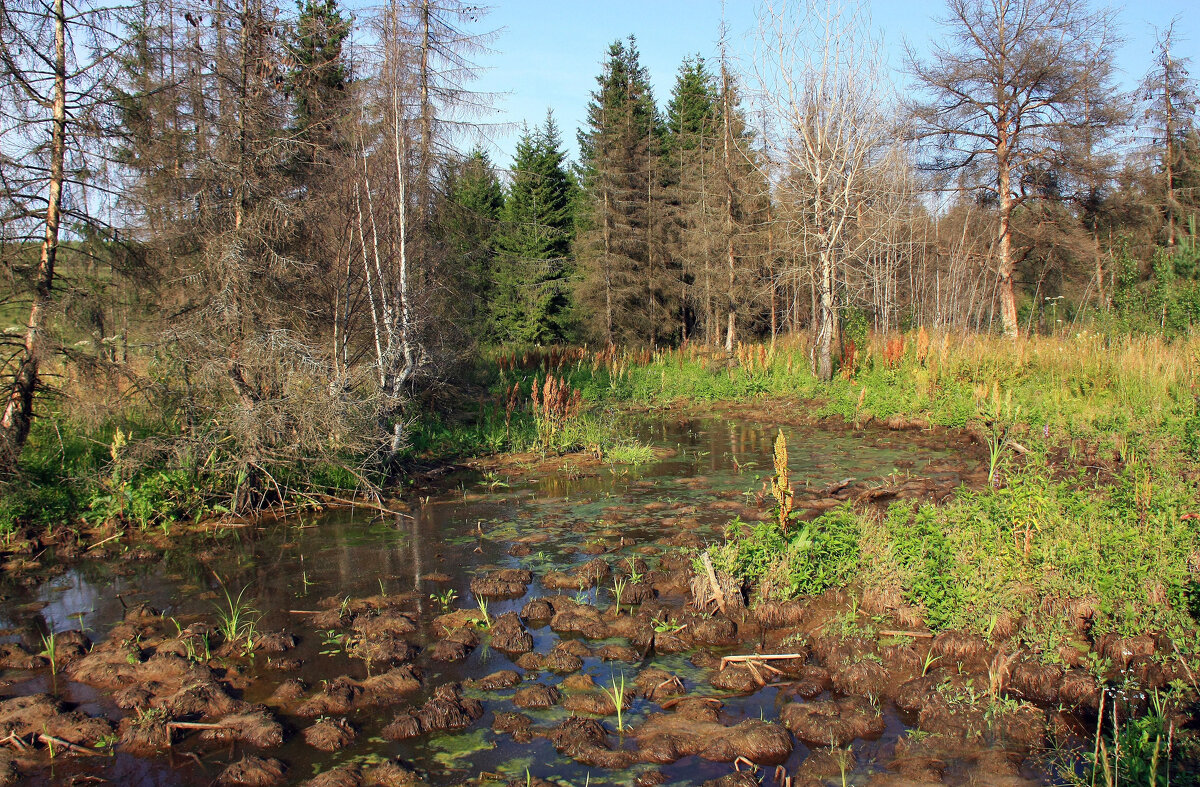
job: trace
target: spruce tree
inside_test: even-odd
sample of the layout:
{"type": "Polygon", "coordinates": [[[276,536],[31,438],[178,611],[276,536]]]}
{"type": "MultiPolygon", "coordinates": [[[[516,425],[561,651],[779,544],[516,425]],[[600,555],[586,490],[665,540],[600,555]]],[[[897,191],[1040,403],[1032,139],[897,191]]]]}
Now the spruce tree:
{"type": "Polygon", "coordinates": [[[458,316],[467,332],[476,339],[486,339],[495,337],[492,303],[495,293],[495,237],[504,201],[504,193],[494,168],[486,152],[477,147],[465,158],[448,166],[444,188],[445,194],[437,224],[442,228],[443,239],[452,258],[452,270],[456,272],[454,286],[459,295],[457,302],[458,316]]]}
{"type": "Polygon", "coordinates": [[[346,103],[344,95],[350,74],[342,53],[342,45],[350,31],[350,22],[342,16],[335,0],[298,0],[299,15],[296,24],[291,53],[295,64],[289,76],[289,86],[294,102],[295,123],[297,130],[308,134],[327,134],[330,121],[346,103]]]}
{"type": "Polygon", "coordinates": [[[497,327],[504,338],[523,343],[546,343],[564,340],[566,336],[574,218],[573,213],[573,183],[566,169],[561,136],[552,115],[548,112],[544,125],[536,130],[524,129],[518,144],[512,171],[512,181],[505,200],[496,246],[499,253],[494,306],[497,327]]]}
{"type": "Polygon", "coordinates": [[[701,332],[706,340],[712,338],[716,319],[715,305],[720,289],[716,275],[718,238],[712,226],[719,212],[715,154],[720,142],[720,97],[716,83],[703,58],[684,58],[667,109],[665,145],[667,165],[670,179],[669,191],[676,229],[672,253],[680,261],[681,327],[683,339],[701,332]]]}
{"type": "Polygon", "coordinates": [[[579,251],[585,269],[579,295],[597,317],[595,331],[604,341],[648,341],[652,343],[663,337],[669,287],[669,268],[664,246],[666,211],[662,193],[663,171],[660,159],[662,128],[645,69],[641,66],[635,40],[631,35],[626,42],[613,42],[588,108],[587,124],[579,135],[587,203],[579,251]]]}

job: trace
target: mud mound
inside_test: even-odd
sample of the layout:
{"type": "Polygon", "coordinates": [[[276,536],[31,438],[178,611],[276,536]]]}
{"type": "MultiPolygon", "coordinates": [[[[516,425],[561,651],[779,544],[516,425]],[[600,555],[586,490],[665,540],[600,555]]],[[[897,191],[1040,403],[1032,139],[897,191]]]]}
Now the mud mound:
{"type": "Polygon", "coordinates": [[[305,729],[302,734],[305,741],[308,745],[326,752],[332,752],[350,745],[357,736],[356,732],[344,717],[324,719],[305,729]]]}
{"type": "Polygon", "coordinates": [[[810,665],[779,662],[778,664],[794,681],[786,687],[786,693],[806,699],[812,699],[829,689],[832,684],[832,679],[829,673],[825,668],[814,665],[810,665]]]}
{"type": "Polygon", "coordinates": [[[423,732],[465,728],[483,715],[483,705],[477,700],[462,697],[459,684],[454,683],[442,685],[436,688],[433,695],[416,714],[423,732]]]}
{"type": "Polygon", "coordinates": [[[271,787],[284,783],[286,767],[282,761],[272,758],[266,759],[250,755],[226,767],[217,778],[216,784],[222,787],[271,787]]]}
{"type": "Polygon", "coordinates": [[[543,587],[552,590],[581,590],[594,587],[602,580],[610,574],[611,569],[607,561],[598,557],[579,565],[566,572],[553,571],[546,574],[541,581],[543,587]]]}
{"type": "Polygon", "coordinates": [[[856,759],[850,751],[840,750],[836,752],[828,750],[818,750],[810,752],[794,775],[794,780],[802,785],[815,784],[824,785],[829,779],[841,784],[841,774],[853,772],[857,766],[856,759]]]}
{"type": "Polygon", "coordinates": [[[461,697],[461,687],[454,682],[438,686],[431,697],[417,710],[403,710],[381,731],[384,738],[395,741],[408,739],[426,733],[444,730],[461,729],[469,726],[483,715],[483,705],[477,700],[461,697]]]}
{"type": "Polygon", "coordinates": [[[418,670],[411,665],[401,665],[381,674],[370,677],[360,682],[348,676],[340,676],[325,684],[321,691],[304,700],[296,710],[296,715],[310,718],[326,715],[343,715],[354,709],[358,708],[396,704],[421,688],[418,670]]]}
{"type": "Polygon", "coordinates": [[[8,750],[0,750],[0,787],[9,787],[16,784],[20,775],[15,764],[13,755],[8,750]]]}
{"type": "Polygon", "coordinates": [[[567,674],[575,672],[583,667],[583,659],[575,646],[580,643],[563,642],[559,641],[546,656],[543,665],[544,669],[561,674],[567,674]]]}
{"type": "Polygon", "coordinates": [[[524,569],[503,569],[489,572],[484,576],[471,579],[470,590],[477,597],[493,599],[509,599],[518,598],[525,594],[528,585],[532,582],[533,576],[531,571],[524,569]]]}
{"type": "Polygon", "coordinates": [[[285,632],[261,632],[255,635],[249,644],[256,653],[271,654],[277,654],[285,652],[294,648],[296,644],[295,637],[285,632]]]}
{"type": "Polygon", "coordinates": [[[502,670],[490,674],[482,678],[468,680],[464,682],[464,688],[483,691],[492,691],[510,688],[520,683],[521,679],[520,675],[512,670],[502,670]]]}
{"type": "Polygon", "coordinates": [[[610,644],[599,647],[595,653],[595,657],[605,661],[613,661],[634,662],[641,659],[641,654],[633,648],[625,645],[610,644]]]}
{"type": "Polygon", "coordinates": [[[447,662],[453,662],[465,659],[478,645],[480,641],[478,633],[474,627],[464,627],[453,630],[430,650],[430,658],[436,661],[447,662]]]}
{"type": "Polygon", "coordinates": [[[750,667],[744,664],[736,663],[711,671],[709,675],[709,682],[714,688],[746,694],[758,691],[765,684],[764,675],[760,672],[756,672],[750,667]]]}
{"type": "Polygon", "coordinates": [[[1030,660],[1025,660],[1016,665],[1011,671],[1008,683],[1009,687],[1019,696],[1030,701],[1047,704],[1056,702],[1059,698],[1059,692],[1063,682],[1063,673],[1060,668],[1030,660]]]}
{"type": "Polygon", "coordinates": [[[321,691],[304,701],[296,711],[297,715],[304,717],[314,717],[347,713],[353,708],[356,701],[363,691],[358,682],[347,676],[339,676],[325,685],[321,691]]]}
{"type": "Polygon", "coordinates": [[[374,617],[364,623],[365,631],[350,638],[347,652],[351,657],[360,659],[370,664],[382,664],[408,662],[414,659],[419,651],[418,647],[406,639],[402,634],[400,621],[408,622],[407,617],[389,616],[383,617],[374,617]],[[374,621],[385,621],[381,624],[375,626],[374,621]]]}
{"type": "Polygon", "coordinates": [[[158,714],[147,714],[136,716],[130,716],[121,720],[119,727],[119,742],[121,750],[127,753],[139,756],[150,756],[168,750],[171,745],[171,733],[164,715],[158,714]]]}
{"type": "Polygon", "coordinates": [[[527,621],[548,621],[554,616],[554,610],[550,603],[542,598],[534,598],[525,604],[520,613],[520,617],[527,621]]]}
{"type": "Polygon", "coordinates": [[[987,644],[980,635],[956,631],[947,631],[939,634],[933,639],[932,650],[934,654],[950,664],[961,664],[966,667],[984,669],[984,657],[988,650],[987,644]]]}
{"type": "Polygon", "coordinates": [[[283,727],[265,707],[257,706],[244,711],[226,716],[220,720],[221,729],[211,729],[203,731],[200,736],[202,740],[224,744],[239,741],[260,748],[268,748],[280,745],[283,741],[284,735],[283,727]]]}
{"type": "Polygon", "coordinates": [[[493,728],[495,732],[509,734],[516,743],[526,744],[532,741],[532,719],[524,714],[509,712],[501,712],[494,715],[493,728]]]}
{"type": "Polygon", "coordinates": [[[268,699],[267,703],[273,705],[284,705],[293,702],[303,696],[307,689],[307,685],[301,680],[297,678],[289,678],[279,684],[268,699]]]}
{"type": "Polygon", "coordinates": [[[1059,700],[1068,707],[1094,709],[1098,707],[1100,696],[1100,687],[1096,679],[1090,672],[1080,669],[1074,669],[1069,671],[1064,675],[1059,688],[1059,700]]]}
{"type": "Polygon", "coordinates": [[[797,739],[810,746],[843,746],[857,738],[876,738],[884,732],[884,720],[878,709],[866,700],[858,697],[848,697],[828,701],[786,704],[780,712],[780,720],[796,735],[797,739]]]}
{"type": "Polygon", "coordinates": [[[417,630],[415,614],[408,612],[401,612],[396,609],[387,609],[381,612],[366,612],[356,616],[349,628],[362,637],[382,637],[394,635],[401,636],[413,633],[417,630]]]}
{"type": "Polygon", "coordinates": [[[871,659],[865,659],[846,665],[832,674],[833,687],[840,692],[848,695],[867,696],[878,696],[884,694],[890,678],[887,669],[881,664],[871,659]]]}
{"type": "Polygon", "coordinates": [[[663,764],[672,763],[684,757],[695,755],[707,760],[727,762],[743,757],[759,765],[771,765],[783,763],[792,752],[792,741],[786,730],[777,724],[754,719],[744,721],[732,727],[727,727],[714,721],[698,720],[678,713],[668,714],[653,714],[636,732],[640,758],[648,762],[663,764]]]}
{"type": "Polygon", "coordinates": [[[522,625],[516,613],[509,612],[500,616],[494,621],[490,631],[490,643],[493,648],[507,654],[522,654],[532,651],[534,644],[533,637],[522,625]]]}
{"type": "Polygon", "coordinates": [[[618,602],[621,605],[627,605],[629,606],[641,604],[654,598],[655,596],[655,589],[649,582],[645,581],[634,584],[627,584],[622,587],[618,602]]]}
{"type": "Polygon", "coordinates": [[[557,704],[560,697],[560,693],[557,688],[539,683],[531,686],[520,689],[514,695],[513,702],[517,707],[526,709],[547,708],[557,704]]]}
{"type": "Polygon", "coordinates": [[[682,682],[675,676],[669,672],[660,668],[650,667],[641,671],[636,677],[634,683],[639,694],[649,700],[656,701],[684,693],[685,688],[682,682]]]}
{"type": "Polygon", "coordinates": [[[613,750],[608,740],[608,733],[598,720],[570,717],[550,731],[547,736],[555,748],[559,753],[587,766],[615,769],[627,768],[637,760],[633,752],[613,750]]]}
{"type": "Polygon", "coordinates": [[[352,763],[336,767],[302,783],[306,787],[420,787],[425,784],[414,772],[395,762],[386,762],[377,765],[365,767],[352,763]]]}
{"type": "Polygon", "coordinates": [[[758,787],[759,783],[757,777],[748,772],[743,772],[739,771],[719,778],[703,782],[701,787],[758,787]]]}
{"type": "Polygon", "coordinates": [[[693,641],[699,645],[711,647],[722,647],[734,645],[739,641],[737,625],[733,621],[723,617],[703,617],[694,615],[688,617],[685,623],[693,641]]]}
{"type": "Polygon", "coordinates": [[[422,732],[419,719],[411,709],[399,712],[388,725],[383,728],[381,734],[386,740],[395,741],[405,740],[419,736],[422,732]]]}
{"type": "Polygon", "coordinates": [[[89,748],[97,741],[113,733],[113,725],[107,719],[90,717],[78,710],[66,711],[58,701],[45,694],[15,697],[0,701],[0,739],[12,737],[33,741],[40,740],[40,736],[45,735],[89,748]]]}
{"type": "Polygon", "coordinates": [[[556,611],[550,621],[550,628],[557,633],[577,633],[589,639],[602,639],[608,636],[608,629],[598,610],[591,606],[576,604],[555,606],[556,611]]]}
{"type": "Polygon", "coordinates": [[[49,666],[49,660],[43,656],[36,655],[19,643],[7,643],[0,646],[0,669],[29,670],[35,670],[49,666]]]}

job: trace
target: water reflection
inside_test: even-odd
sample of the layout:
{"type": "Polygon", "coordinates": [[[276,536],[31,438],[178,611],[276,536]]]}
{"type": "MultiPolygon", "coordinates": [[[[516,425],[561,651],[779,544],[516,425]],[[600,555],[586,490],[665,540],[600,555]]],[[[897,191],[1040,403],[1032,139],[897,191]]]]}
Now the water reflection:
{"type": "MultiPolygon", "coordinates": [[[[775,427],[727,419],[702,421],[646,420],[637,435],[666,456],[640,467],[589,467],[578,473],[512,470],[502,474],[505,486],[488,486],[469,473],[451,477],[447,493],[410,502],[411,510],[400,516],[346,510],[231,531],[196,543],[182,543],[151,564],[85,563],[39,586],[28,598],[30,613],[10,612],[15,626],[35,622],[54,632],[83,626],[96,639],[122,618],[126,607],[143,602],[181,620],[212,615],[226,588],[236,595],[243,587],[261,616],[260,629],[286,629],[302,635],[294,655],[304,661],[300,675],[312,686],[346,672],[362,678],[363,665],[340,654],[323,653],[319,634],[300,627],[303,612],[319,608],[330,597],[409,594],[408,601],[426,622],[443,610],[429,597],[455,591],[459,606],[472,606],[469,583],[475,573],[493,567],[529,567],[539,576],[591,559],[583,548],[592,540],[610,546],[610,561],[634,555],[633,549],[673,532],[663,522],[684,514],[646,507],[666,501],[689,506],[687,529],[702,537],[717,538],[731,515],[718,504],[758,489],[770,469],[775,427]],[[514,539],[545,535],[525,559],[508,555],[514,539]],[[628,546],[614,546],[616,532],[628,546]]],[[[924,439],[879,430],[865,439],[849,433],[785,427],[795,484],[818,487],[846,478],[879,478],[899,472],[954,474],[950,451],[924,439]]],[[[522,748],[503,736],[488,737],[488,748],[455,759],[456,773],[444,768],[446,753],[428,740],[386,744],[376,735],[388,712],[354,720],[365,728],[350,756],[402,756],[430,770],[433,784],[458,784],[461,774],[500,767],[537,751],[537,775],[576,773],[579,767],[558,757],[543,741],[522,748]]],[[[117,783],[208,783],[212,776],[121,756],[104,765],[105,777],[117,783]]],[[[480,647],[464,662],[444,665],[421,658],[429,686],[515,667],[505,656],[480,647]]],[[[272,754],[290,763],[294,775],[329,766],[330,761],[295,736],[272,754]]],[[[772,710],[771,693],[729,700],[728,713],[753,717],[772,710]]],[[[655,660],[695,688],[705,678],[682,657],[655,660]]],[[[686,761],[666,769],[668,774],[726,773],[729,767],[686,761]]],[[[535,629],[537,651],[546,652],[559,638],[547,629],[535,629]]],[[[613,668],[590,659],[584,669],[606,680],[613,668]]],[[[495,603],[492,614],[519,609],[527,598],[495,603]]],[[[489,711],[508,709],[505,699],[488,699],[489,711]]],[[[556,676],[538,675],[540,682],[556,682],[556,676]]],[[[536,580],[529,595],[543,594],[536,580]]],[[[307,721],[294,719],[293,728],[307,727],[307,721]]],[[[487,727],[487,715],[471,734],[487,727]]]]}

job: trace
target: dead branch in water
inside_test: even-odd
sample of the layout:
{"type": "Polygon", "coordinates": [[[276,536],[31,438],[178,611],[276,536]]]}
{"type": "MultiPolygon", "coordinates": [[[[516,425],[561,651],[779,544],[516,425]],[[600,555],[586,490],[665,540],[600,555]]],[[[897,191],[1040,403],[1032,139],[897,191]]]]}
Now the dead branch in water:
{"type": "MultiPolygon", "coordinates": [[[[790,654],[748,654],[722,657],[721,662],[720,669],[724,669],[729,663],[745,663],[749,664],[773,660],[791,660],[807,658],[807,654],[794,653],[790,654]]],[[[764,664],[759,666],[768,666],[764,664]]]]}

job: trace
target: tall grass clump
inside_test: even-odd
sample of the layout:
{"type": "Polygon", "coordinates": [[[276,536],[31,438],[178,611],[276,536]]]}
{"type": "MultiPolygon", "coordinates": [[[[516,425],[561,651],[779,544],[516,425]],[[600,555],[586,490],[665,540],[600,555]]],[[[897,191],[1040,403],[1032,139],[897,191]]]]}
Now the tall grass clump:
{"type": "Polygon", "coordinates": [[[1132,456],[1112,481],[1100,482],[1084,468],[1069,476],[1047,464],[1044,454],[1031,454],[998,485],[978,490],[961,489],[943,504],[897,501],[881,514],[846,504],[803,523],[779,515],[788,509],[778,504],[775,519],[748,525],[736,519],[728,526],[725,541],[706,550],[715,568],[743,581],[755,601],[771,601],[818,594],[830,588],[856,585],[878,592],[889,591],[913,608],[934,631],[956,627],[990,636],[1000,623],[1023,623],[1016,635],[1029,650],[1052,662],[1072,635],[1067,620],[1085,621],[1090,635],[1163,633],[1180,642],[1196,641],[1192,613],[1200,587],[1193,567],[1200,552],[1200,519],[1189,514],[1196,508],[1196,487],[1173,465],[1155,465],[1132,456]]]}
{"type": "Polygon", "coordinates": [[[858,423],[900,415],[947,427],[987,426],[979,395],[998,388],[1006,407],[1020,415],[1012,419],[1009,437],[1022,441],[1029,434],[1092,440],[1110,449],[1131,436],[1150,435],[1177,446],[1197,429],[1188,419],[1196,412],[1197,370],[1200,366],[1200,336],[1111,335],[1082,331],[1068,335],[1026,337],[1017,342],[997,336],[967,333],[928,333],[922,328],[904,335],[864,336],[832,382],[818,382],[811,370],[806,336],[783,337],[773,345],[741,344],[733,356],[694,344],[675,349],[606,349],[590,353],[585,347],[541,355],[531,351],[502,369],[503,378],[522,380],[524,386],[551,373],[581,394],[584,403],[623,402],[663,405],[675,402],[741,401],[757,396],[809,398],[823,402],[820,413],[858,423]]]}

